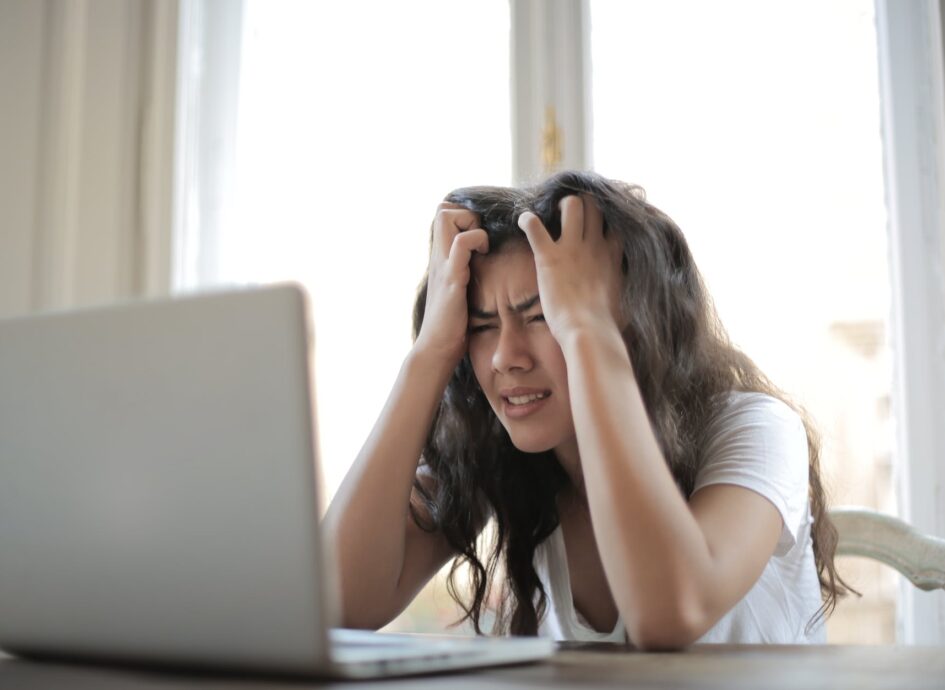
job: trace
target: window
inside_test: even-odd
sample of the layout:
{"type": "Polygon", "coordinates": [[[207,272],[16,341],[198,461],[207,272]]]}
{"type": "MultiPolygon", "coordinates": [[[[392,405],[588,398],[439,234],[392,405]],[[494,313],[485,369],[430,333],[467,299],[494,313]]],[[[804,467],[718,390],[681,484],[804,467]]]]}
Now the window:
{"type": "MultiPolygon", "coordinates": [[[[833,504],[856,504],[896,513],[891,472],[889,294],[876,33],[872,2],[761,3],[739,0],[722,2],[626,3],[596,0],[591,4],[595,165],[601,173],[643,185],[651,199],[683,228],[731,337],[772,379],[812,413],[823,434],[822,464],[833,504]]],[[[828,638],[835,642],[894,642],[896,575],[886,567],[856,559],[842,560],[840,570],[865,597],[844,599],[828,625],[828,638]]]]}
{"type": "MultiPolygon", "coordinates": [[[[193,85],[197,96],[212,87],[236,106],[234,119],[229,112],[204,113],[204,166],[219,170],[201,195],[192,192],[191,226],[184,236],[179,288],[292,280],[302,282],[310,293],[314,318],[319,441],[328,498],[334,494],[378,416],[411,343],[412,304],[426,267],[430,225],[439,202],[453,188],[475,184],[510,185],[509,10],[503,0],[401,4],[366,0],[338,3],[245,0],[241,17],[227,4],[198,3],[198,23],[211,27],[219,50],[220,32],[228,29],[239,43],[231,48],[230,65],[238,58],[239,69],[212,76],[213,55],[197,55],[196,79],[216,79],[215,84],[193,85]]],[[[396,625],[407,628],[441,627],[456,618],[451,608],[438,612],[430,591],[396,625]]]]}

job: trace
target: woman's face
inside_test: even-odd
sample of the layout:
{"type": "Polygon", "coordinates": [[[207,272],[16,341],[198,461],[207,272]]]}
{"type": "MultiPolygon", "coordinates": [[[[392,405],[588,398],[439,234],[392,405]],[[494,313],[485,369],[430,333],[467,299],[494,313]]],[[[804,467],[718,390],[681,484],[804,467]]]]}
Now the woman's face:
{"type": "Polygon", "coordinates": [[[469,356],[478,382],[495,413],[507,430],[515,446],[525,452],[535,453],[575,445],[575,435],[568,390],[566,365],[561,349],[545,323],[538,297],[537,276],[532,252],[525,243],[504,247],[498,254],[476,255],[472,263],[472,276],[469,300],[469,356]]]}

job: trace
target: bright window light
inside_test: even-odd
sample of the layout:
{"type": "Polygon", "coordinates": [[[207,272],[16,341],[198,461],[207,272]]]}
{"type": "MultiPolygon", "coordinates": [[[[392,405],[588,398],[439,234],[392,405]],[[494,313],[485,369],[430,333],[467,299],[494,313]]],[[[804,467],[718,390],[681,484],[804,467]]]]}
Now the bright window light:
{"type": "Polygon", "coordinates": [[[307,286],[312,298],[316,333],[316,370],[320,443],[328,496],[333,495],[377,417],[410,344],[412,304],[427,261],[429,229],[438,202],[455,187],[476,184],[509,185],[511,162],[509,107],[508,2],[414,2],[406,4],[364,0],[332,3],[246,0],[244,12],[234,192],[218,244],[220,275],[223,282],[269,282],[293,278],[307,286]]]}

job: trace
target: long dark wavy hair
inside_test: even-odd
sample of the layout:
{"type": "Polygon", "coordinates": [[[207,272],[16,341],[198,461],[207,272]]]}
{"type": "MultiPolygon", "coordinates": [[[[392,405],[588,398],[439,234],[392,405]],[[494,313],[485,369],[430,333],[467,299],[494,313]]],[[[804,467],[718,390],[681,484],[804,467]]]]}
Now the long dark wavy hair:
{"type": "MultiPolygon", "coordinates": [[[[616,233],[623,250],[623,307],[630,320],[623,335],[655,436],[682,495],[689,498],[700,464],[704,433],[730,391],[762,392],[784,401],[801,416],[807,433],[809,457],[809,492],[813,548],[823,602],[809,626],[832,613],[838,596],[850,591],[833,566],[838,534],[828,515],[819,462],[820,439],[808,414],[770,381],[751,360],[730,342],[680,229],[670,218],[646,201],[643,189],[587,172],[562,172],[531,188],[472,187],[455,190],[445,198],[478,214],[493,255],[510,243],[528,243],[516,220],[525,209],[536,213],[556,241],[561,231],[559,201],[568,194],[590,194],[601,209],[606,233],[616,233]]],[[[457,554],[448,577],[448,591],[465,613],[456,624],[469,620],[480,635],[490,599],[497,602],[492,632],[535,636],[548,599],[533,564],[536,549],[559,525],[556,497],[569,481],[552,450],[531,455],[516,448],[479,387],[468,356],[459,363],[449,381],[424,448],[421,471],[430,481],[415,480],[410,512],[422,530],[440,530],[457,554]],[[494,538],[489,544],[478,538],[488,518],[494,518],[494,538]],[[468,586],[461,585],[463,565],[469,568],[468,586]]],[[[424,315],[428,279],[423,277],[414,309],[414,338],[419,333],[424,315]]]]}

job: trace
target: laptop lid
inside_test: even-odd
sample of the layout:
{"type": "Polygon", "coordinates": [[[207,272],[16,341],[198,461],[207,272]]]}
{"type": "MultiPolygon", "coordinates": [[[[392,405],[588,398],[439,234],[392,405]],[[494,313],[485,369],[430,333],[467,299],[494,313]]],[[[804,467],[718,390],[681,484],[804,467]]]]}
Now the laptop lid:
{"type": "Polygon", "coordinates": [[[273,287],[27,317],[0,321],[0,647],[17,654],[69,656],[305,672],[327,664],[327,628],[333,624],[317,526],[320,513],[306,298],[299,286],[273,287]]]}

